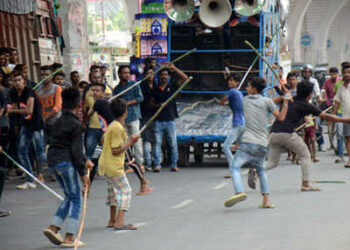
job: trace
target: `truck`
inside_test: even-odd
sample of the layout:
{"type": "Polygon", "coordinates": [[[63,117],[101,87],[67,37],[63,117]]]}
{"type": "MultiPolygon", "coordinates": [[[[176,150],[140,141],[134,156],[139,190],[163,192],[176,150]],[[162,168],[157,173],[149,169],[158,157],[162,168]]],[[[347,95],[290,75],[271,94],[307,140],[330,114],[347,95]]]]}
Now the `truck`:
{"type": "MultiPolygon", "coordinates": [[[[168,61],[172,60],[192,49],[197,48],[195,52],[178,62],[176,66],[189,75],[193,76],[194,80],[183,90],[176,100],[180,117],[176,118],[177,138],[179,149],[179,166],[188,166],[192,154],[196,163],[203,163],[205,155],[216,155],[219,159],[223,153],[222,146],[232,122],[232,113],[228,107],[219,106],[218,102],[228,90],[223,74],[224,68],[227,67],[231,73],[243,75],[251,65],[257,55],[245,44],[246,40],[253,44],[264,57],[272,64],[279,64],[279,33],[280,25],[279,12],[276,6],[269,3],[259,14],[253,17],[240,17],[236,20],[230,20],[223,26],[215,29],[204,26],[195,15],[189,22],[175,22],[169,19],[168,32],[168,61]]],[[[276,81],[272,73],[264,62],[260,59],[254,67],[243,84],[241,90],[244,95],[247,81],[255,76],[266,77],[268,85],[264,95],[271,96],[275,95],[274,88],[276,81]]]]}

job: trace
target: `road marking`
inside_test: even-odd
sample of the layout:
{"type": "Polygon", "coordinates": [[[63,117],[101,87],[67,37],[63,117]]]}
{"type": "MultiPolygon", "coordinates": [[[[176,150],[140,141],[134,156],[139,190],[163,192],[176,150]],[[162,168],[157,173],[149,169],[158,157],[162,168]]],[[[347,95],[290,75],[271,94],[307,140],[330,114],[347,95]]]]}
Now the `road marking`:
{"type": "Polygon", "coordinates": [[[222,188],[226,186],[226,185],[229,183],[225,181],[212,188],[213,190],[217,190],[222,188]]]}
{"type": "Polygon", "coordinates": [[[179,209],[184,207],[188,205],[193,202],[195,201],[192,199],[188,199],[186,200],[185,200],[176,205],[170,208],[173,209],[179,209]]]}

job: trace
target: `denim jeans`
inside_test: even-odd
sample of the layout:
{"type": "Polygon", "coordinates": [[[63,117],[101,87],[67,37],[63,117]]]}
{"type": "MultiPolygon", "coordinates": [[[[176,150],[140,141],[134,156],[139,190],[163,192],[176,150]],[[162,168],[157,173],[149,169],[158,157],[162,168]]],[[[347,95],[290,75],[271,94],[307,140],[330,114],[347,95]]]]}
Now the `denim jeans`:
{"type": "Polygon", "coordinates": [[[100,141],[103,134],[103,133],[102,129],[88,128],[87,128],[85,136],[86,136],[86,154],[87,158],[91,160],[93,154],[96,147],[100,141]]]}
{"type": "Polygon", "coordinates": [[[177,166],[178,156],[178,148],[176,134],[176,129],[175,122],[173,121],[156,121],[154,126],[155,136],[155,163],[154,163],[156,167],[161,167],[161,150],[162,144],[163,132],[165,132],[167,143],[170,149],[170,167],[174,167],[177,166]]]}
{"type": "MultiPolygon", "coordinates": [[[[142,143],[142,139],[140,138],[132,147],[133,155],[135,159],[136,162],[139,166],[143,164],[143,156],[142,143]]],[[[128,135],[129,136],[136,134],[139,134],[140,128],[140,121],[138,120],[136,120],[132,122],[126,124],[126,127],[128,135]]]]}
{"type": "MultiPolygon", "coordinates": [[[[31,143],[32,142],[33,142],[35,154],[38,161],[38,173],[42,173],[43,168],[43,164],[47,161],[47,159],[44,147],[44,139],[43,130],[37,131],[30,131],[24,126],[22,126],[19,137],[18,146],[18,154],[19,158],[26,170],[27,170],[31,173],[33,173],[32,167],[29,156],[29,151],[31,143]]],[[[33,183],[33,179],[27,175],[26,180],[33,183]]]]}
{"type": "MultiPolygon", "coordinates": [[[[337,144],[337,150],[338,156],[343,157],[344,155],[344,144],[343,127],[343,123],[337,123],[335,124],[336,128],[337,144]]],[[[342,117],[342,114],[337,114],[337,116],[342,117]]]]}
{"type": "Polygon", "coordinates": [[[233,155],[231,151],[231,147],[234,142],[237,141],[239,142],[241,139],[242,134],[243,136],[244,126],[233,126],[230,130],[227,136],[223,146],[223,150],[224,152],[230,167],[233,165],[233,155]]]}
{"type": "Polygon", "coordinates": [[[154,144],[148,141],[143,141],[143,146],[144,164],[146,168],[148,168],[152,167],[152,162],[154,158],[154,144]]]}
{"type": "Polygon", "coordinates": [[[268,181],[265,169],[265,162],[266,156],[268,152],[268,148],[260,145],[248,143],[242,143],[234,156],[233,163],[230,167],[230,172],[232,177],[235,193],[240,193],[244,192],[244,186],[243,188],[242,178],[240,170],[243,165],[248,164],[251,168],[255,168],[259,177],[261,193],[264,194],[268,194],[269,190],[268,181]]]}
{"type": "Polygon", "coordinates": [[[81,209],[81,204],[82,200],[81,189],[78,174],[72,163],[73,162],[63,162],[54,166],[50,166],[50,168],[53,172],[59,184],[65,195],[65,199],[61,203],[51,223],[53,225],[59,228],[62,228],[62,225],[68,216],[66,233],[76,234],[79,226],[79,220],[81,209]]]}

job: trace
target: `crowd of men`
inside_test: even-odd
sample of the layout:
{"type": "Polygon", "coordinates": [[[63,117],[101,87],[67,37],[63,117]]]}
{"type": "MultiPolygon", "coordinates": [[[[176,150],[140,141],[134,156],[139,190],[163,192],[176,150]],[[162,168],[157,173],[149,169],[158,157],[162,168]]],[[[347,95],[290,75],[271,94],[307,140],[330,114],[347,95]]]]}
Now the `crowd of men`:
{"type": "MultiPolygon", "coordinates": [[[[113,227],[117,230],[137,230],[134,226],[124,223],[124,213],[130,205],[131,190],[124,172],[124,154],[128,165],[140,179],[140,195],[146,195],[152,191],[144,171],[160,172],[162,168],[162,152],[163,134],[165,134],[169,159],[170,171],[178,172],[178,150],[175,121],[178,116],[175,99],[171,101],[157,117],[155,122],[144,131],[140,140],[140,130],[162,105],[188,78],[186,74],[171,63],[154,75],[158,67],[153,60],[147,60],[141,78],[148,77],[140,86],[131,81],[130,66],[120,66],[118,70],[119,83],[113,89],[106,79],[106,66],[91,65],[88,81],[81,81],[78,71],[70,72],[70,81],[67,81],[61,64],[45,65],[40,68],[41,80],[38,84],[28,78],[28,66],[19,63],[17,49],[0,48],[0,146],[41,182],[57,179],[62,187],[66,197],[60,206],[53,222],[44,232],[52,243],[72,246],[80,212],[80,194],[71,193],[78,181],[76,169],[82,177],[87,188],[97,172],[108,177],[108,194],[107,203],[111,207],[108,227],[113,227]],[[73,211],[68,222],[70,230],[63,242],[58,232],[69,210],[69,205],[73,211]],[[70,175],[63,177],[73,182],[72,186],[66,187],[59,173],[63,169],[75,172],[74,181],[70,175]],[[54,174],[44,177],[44,168],[48,165],[54,174]],[[91,170],[90,179],[86,179],[85,167],[91,170]],[[115,170],[113,164],[119,168],[115,170]]],[[[280,156],[284,149],[288,149],[290,158],[301,164],[302,174],[301,191],[321,191],[317,188],[309,185],[311,163],[319,161],[317,157],[316,140],[320,151],[325,150],[322,132],[321,119],[336,123],[337,131],[337,163],[344,162],[344,140],[349,156],[349,160],[345,163],[345,167],[350,167],[350,96],[349,86],[350,80],[350,63],[344,62],[342,66],[342,78],[338,74],[338,69],[333,67],[329,69],[330,78],[324,83],[322,92],[316,79],[312,77],[312,66],[305,66],[301,72],[301,78],[294,72],[289,73],[286,80],[280,79],[280,85],[274,90],[281,95],[273,99],[262,96],[266,85],[265,79],[258,77],[249,80],[245,98],[237,88],[241,78],[231,75],[227,75],[227,84],[229,91],[219,104],[229,106],[233,112],[232,128],[229,132],[223,148],[228,161],[234,187],[234,195],[225,202],[225,206],[229,207],[246,199],[239,169],[244,165],[249,165],[248,185],[255,190],[258,176],[263,199],[262,208],[274,208],[269,198],[269,189],[266,171],[278,167],[280,156]],[[275,115],[276,119],[271,128],[267,131],[269,114],[275,115]],[[295,132],[302,122],[304,131],[303,139],[295,132]],[[322,111],[333,105],[333,116],[322,111]],[[236,154],[232,155],[232,149],[236,150],[236,154]],[[265,167],[266,156],[268,160],[265,167]]],[[[11,176],[19,174],[14,164],[0,154],[0,196],[6,175],[11,176]]],[[[37,184],[30,175],[25,175],[26,181],[16,189],[35,189],[37,184]]],[[[9,211],[0,211],[1,216],[9,215],[9,211]]],[[[282,78],[283,68],[278,69],[282,78]]]]}

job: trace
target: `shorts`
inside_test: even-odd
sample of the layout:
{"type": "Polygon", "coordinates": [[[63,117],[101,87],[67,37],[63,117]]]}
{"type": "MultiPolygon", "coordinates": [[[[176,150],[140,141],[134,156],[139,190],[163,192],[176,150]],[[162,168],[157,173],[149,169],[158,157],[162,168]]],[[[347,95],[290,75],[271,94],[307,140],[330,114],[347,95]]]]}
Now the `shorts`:
{"type": "Polygon", "coordinates": [[[308,126],[310,127],[306,127],[305,130],[305,134],[304,138],[307,139],[315,139],[315,126],[308,126]]]}
{"type": "Polygon", "coordinates": [[[350,124],[346,123],[343,123],[343,136],[346,137],[350,137],[350,124]]]}

